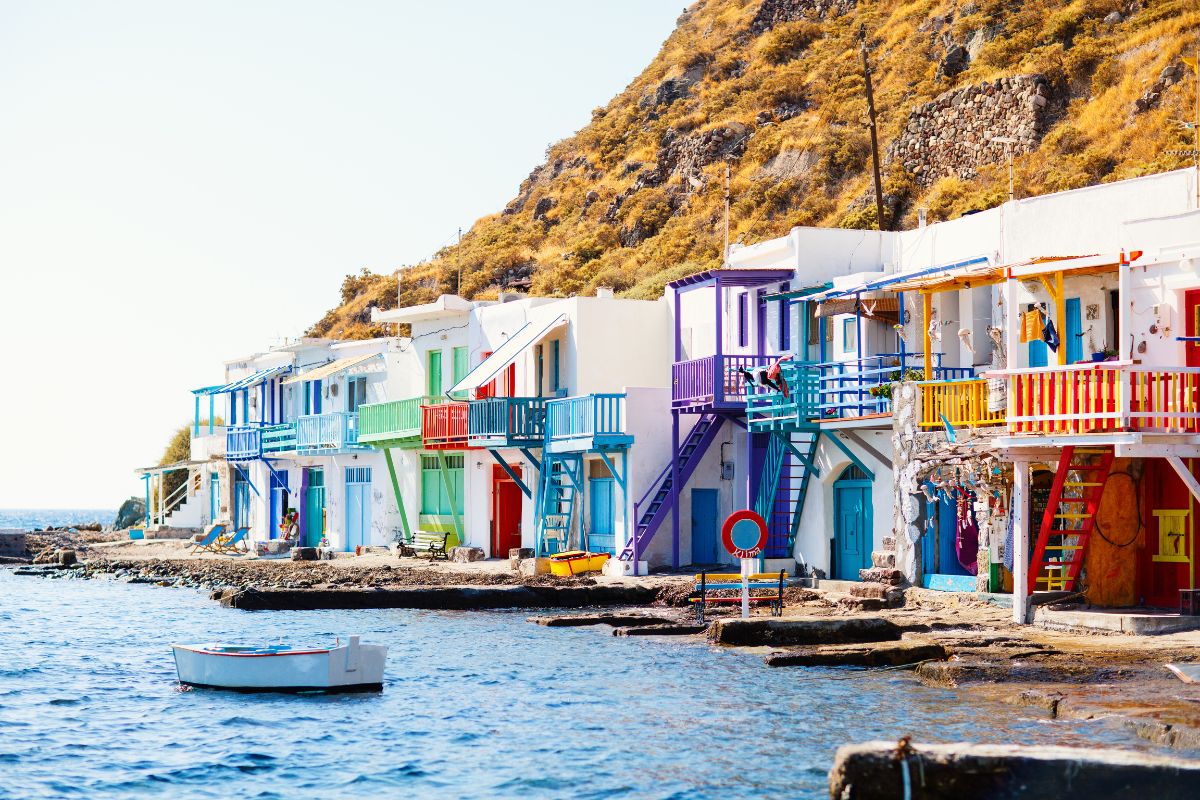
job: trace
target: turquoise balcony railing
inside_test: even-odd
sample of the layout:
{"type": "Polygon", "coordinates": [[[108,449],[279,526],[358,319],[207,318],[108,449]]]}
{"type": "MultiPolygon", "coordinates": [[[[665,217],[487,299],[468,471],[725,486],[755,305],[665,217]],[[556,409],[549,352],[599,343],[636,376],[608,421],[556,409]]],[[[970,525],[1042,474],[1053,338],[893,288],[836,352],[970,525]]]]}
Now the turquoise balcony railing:
{"type": "Polygon", "coordinates": [[[470,446],[489,448],[542,446],[545,434],[546,398],[520,397],[497,397],[471,401],[468,418],[468,438],[470,446]]]}
{"type": "Polygon", "coordinates": [[[348,450],[362,449],[358,439],[358,414],[349,412],[333,412],[324,414],[301,416],[296,423],[296,451],[302,454],[331,454],[348,450]]]}
{"type": "Polygon", "coordinates": [[[296,423],[289,422],[265,427],[261,429],[261,448],[264,455],[279,454],[293,452],[297,449],[296,423]]]}

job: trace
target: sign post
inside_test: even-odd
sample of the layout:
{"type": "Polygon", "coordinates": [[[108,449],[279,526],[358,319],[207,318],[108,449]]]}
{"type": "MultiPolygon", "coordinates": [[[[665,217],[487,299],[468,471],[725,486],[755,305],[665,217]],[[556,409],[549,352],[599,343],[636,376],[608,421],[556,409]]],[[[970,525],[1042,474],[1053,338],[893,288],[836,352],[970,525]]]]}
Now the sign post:
{"type": "Polygon", "coordinates": [[[742,510],[733,513],[725,521],[722,527],[722,542],[727,551],[741,561],[741,607],[743,620],[749,617],[749,578],[753,574],[756,560],[765,547],[768,534],[766,522],[762,517],[752,510],[742,510]]]}

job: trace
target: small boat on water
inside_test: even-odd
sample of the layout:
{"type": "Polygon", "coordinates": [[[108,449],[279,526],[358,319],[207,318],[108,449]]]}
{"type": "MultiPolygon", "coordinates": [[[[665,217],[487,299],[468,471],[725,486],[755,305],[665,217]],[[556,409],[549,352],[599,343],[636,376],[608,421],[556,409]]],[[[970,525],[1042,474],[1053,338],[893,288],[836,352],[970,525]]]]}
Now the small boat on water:
{"type": "Polygon", "coordinates": [[[358,636],[351,636],[345,644],[339,640],[330,648],[295,648],[287,645],[247,646],[213,643],[192,645],[172,644],[179,682],[190,686],[244,691],[325,692],[377,691],[382,689],[387,646],[363,644],[358,636]]]}

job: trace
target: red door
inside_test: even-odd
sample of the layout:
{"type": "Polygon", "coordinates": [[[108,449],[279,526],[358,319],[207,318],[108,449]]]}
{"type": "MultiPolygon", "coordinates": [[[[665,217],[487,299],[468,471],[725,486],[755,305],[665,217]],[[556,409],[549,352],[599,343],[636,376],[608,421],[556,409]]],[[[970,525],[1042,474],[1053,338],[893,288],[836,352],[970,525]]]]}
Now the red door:
{"type": "MultiPolygon", "coordinates": [[[[1195,504],[1186,486],[1164,458],[1145,459],[1145,468],[1141,483],[1143,494],[1142,512],[1145,537],[1139,560],[1139,594],[1144,605],[1175,610],[1179,609],[1180,589],[1194,588],[1194,528],[1195,504]]],[[[1187,459],[1190,469],[1196,474],[1195,460],[1187,459]]]]}
{"type": "MultiPolygon", "coordinates": [[[[521,547],[521,532],[522,492],[512,478],[497,464],[493,469],[493,498],[492,557],[507,558],[509,550],[521,547]]],[[[509,466],[517,476],[521,476],[520,466],[509,466]]]]}
{"type": "MultiPolygon", "coordinates": [[[[1185,333],[1187,337],[1200,337],[1200,290],[1187,290],[1185,294],[1185,333]]],[[[1189,341],[1184,343],[1186,355],[1186,365],[1190,367],[1200,366],[1200,341],[1189,341]]]]}

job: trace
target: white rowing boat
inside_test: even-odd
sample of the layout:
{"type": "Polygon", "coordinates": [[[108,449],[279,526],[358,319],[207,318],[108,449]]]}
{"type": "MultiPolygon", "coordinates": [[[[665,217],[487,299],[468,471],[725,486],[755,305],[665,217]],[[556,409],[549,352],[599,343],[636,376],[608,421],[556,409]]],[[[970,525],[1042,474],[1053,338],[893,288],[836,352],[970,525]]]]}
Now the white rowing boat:
{"type": "Polygon", "coordinates": [[[288,645],[244,646],[214,643],[195,645],[172,644],[179,682],[192,686],[250,691],[376,691],[382,689],[387,647],[382,645],[362,644],[358,636],[351,636],[344,645],[340,640],[331,648],[294,648],[288,645]]]}

